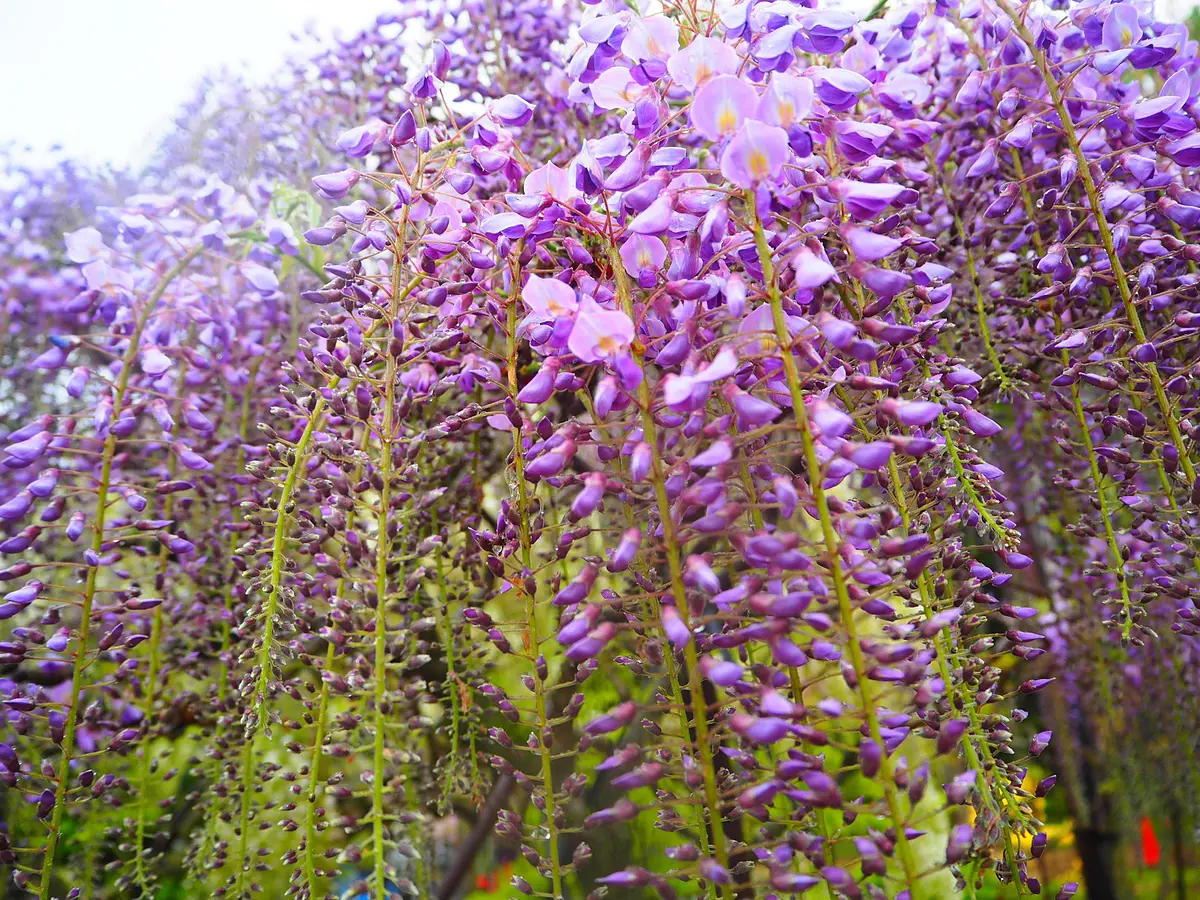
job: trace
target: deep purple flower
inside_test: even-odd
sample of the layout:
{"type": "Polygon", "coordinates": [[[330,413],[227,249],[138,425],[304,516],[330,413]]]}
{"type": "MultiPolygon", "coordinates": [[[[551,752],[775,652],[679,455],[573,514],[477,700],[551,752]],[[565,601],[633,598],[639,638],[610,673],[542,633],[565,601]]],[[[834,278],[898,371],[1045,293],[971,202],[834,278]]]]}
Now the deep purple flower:
{"type": "Polygon", "coordinates": [[[872,83],[858,73],[844,68],[834,67],[832,68],[818,68],[814,74],[817,97],[833,110],[844,111],[851,109],[857,101],[858,96],[869,89],[872,83]]]}

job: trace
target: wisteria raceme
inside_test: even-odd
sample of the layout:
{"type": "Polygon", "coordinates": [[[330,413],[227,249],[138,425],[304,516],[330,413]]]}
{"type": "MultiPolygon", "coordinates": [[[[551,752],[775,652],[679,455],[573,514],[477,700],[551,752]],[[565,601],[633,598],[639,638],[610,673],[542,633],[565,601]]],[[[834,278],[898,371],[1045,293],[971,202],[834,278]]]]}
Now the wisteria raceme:
{"type": "Polygon", "coordinates": [[[1200,326],[1200,75],[1195,42],[1146,3],[883,3],[864,16],[789,2],[701,4],[406,0],[364,32],[296,63],[271,87],[211,82],[139,181],[14,170],[0,201],[3,278],[0,419],[0,660],[7,727],[0,741],[0,858],[17,890],[40,897],[465,897],[470,889],[546,897],[897,898],[1073,896],[1076,882],[1048,868],[1047,794],[1069,809],[1090,897],[1123,896],[1128,841],[1143,815],[1195,822],[1200,488],[1196,384],[1200,326]]]}

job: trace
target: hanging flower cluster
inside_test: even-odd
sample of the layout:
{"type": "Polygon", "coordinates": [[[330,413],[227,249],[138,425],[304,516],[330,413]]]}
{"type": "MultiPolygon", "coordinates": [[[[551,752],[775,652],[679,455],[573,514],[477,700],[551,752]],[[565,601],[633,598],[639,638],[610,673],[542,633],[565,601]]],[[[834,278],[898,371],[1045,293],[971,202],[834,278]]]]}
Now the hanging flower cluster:
{"type": "Polygon", "coordinates": [[[1079,826],[1118,832],[1166,797],[1186,816],[1200,793],[1194,693],[1200,565],[1196,368],[1200,352],[1200,64],[1184,27],[1157,21],[1146,3],[1019,4],[1012,0],[881,6],[865,17],[781,0],[712,4],[414,1],[261,90],[225,83],[196,101],[139,187],[90,182],[69,170],[24,176],[0,200],[2,266],[0,438],[0,693],[7,721],[0,743],[0,859],[18,888],[38,897],[153,896],[168,879],[214,897],[461,897],[485,842],[514,861],[508,893],[549,897],[944,898],[997,879],[1005,896],[1072,896],[1074,883],[1042,885],[1043,799],[1061,776],[1079,826]],[[1095,788],[1107,776],[1138,786],[1115,797],[1095,788]],[[1138,775],[1148,757],[1173,777],[1138,775]]]}

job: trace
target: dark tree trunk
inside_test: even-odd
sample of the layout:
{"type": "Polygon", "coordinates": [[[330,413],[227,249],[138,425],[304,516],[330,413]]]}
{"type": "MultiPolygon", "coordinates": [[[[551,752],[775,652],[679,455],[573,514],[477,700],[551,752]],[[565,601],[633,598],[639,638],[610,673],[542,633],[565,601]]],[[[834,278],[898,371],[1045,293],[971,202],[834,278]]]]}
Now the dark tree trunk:
{"type": "Polygon", "coordinates": [[[1084,881],[1089,900],[1119,900],[1117,889],[1117,852],[1120,842],[1118,833],[1090,828],[1077,827],[1074,832],[1077,852],[1082,864],[1084,881]]]}
{"type": "Polygon", "coordinates": [[[1074,830],[1077,852],[1082,865],[1084,883],[1089,900],[1122,900],[1122,886],[1127,882],[1120,871],[1121,862],[1119,855],[1122,835],[1111,797],[1102,790],[1096,767],[1096,759],[1103,758],[1099,747],[1095,746],[1095,734],[1085,714],[1078,726],[1079,745],[1082,751],[1080,773],[1088,815],[1086,821],[1077,821],[1074,830]]]}
{"type": "Polygon", "coordinates": [[[451,900],[456,894],[466,875],[470,872],[476,856],[483,847],[489,837],[500,811],[504,806],[515,783],[511,776],[504,774],[497,779],[486,802],[480,810],[476,823],[467,839],[459,849],[436,894],[437,900],[451,900]]]}
{"type": "Polygon", "coordinates": [[[1173,805],[1171,820],[1173,851],[1173,860],[1176,874],[1177,900],[1187,900],[1186,874],[1183,814],[1177,805],[1173,805]]]}

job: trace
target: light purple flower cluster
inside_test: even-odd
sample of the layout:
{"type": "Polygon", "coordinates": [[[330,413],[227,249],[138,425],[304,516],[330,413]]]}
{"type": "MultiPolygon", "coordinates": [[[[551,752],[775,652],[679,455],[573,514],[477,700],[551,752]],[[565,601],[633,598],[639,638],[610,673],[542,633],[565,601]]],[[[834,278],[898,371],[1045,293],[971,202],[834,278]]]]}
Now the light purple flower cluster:
{"type": "Polygon", "coordinates": [[[1147,4],[1088,2],[1062,9],[998,0],[879,7],[866,18],[791,2],[625,4],[414,1],[263,89],[210,85],[141,185],[115,197],[69,170],[24,177],[0,206],[6,400],[0,397],[0,684],[9,727],[0,745],[4,806],[0,856],[19,887],[40,896],[150,896],[170,871],[186,871],[186,890],[223,896],[458,896],[480,842],[444,836],[466,809],[518,860],[511,888],[537,896],[942,898],[996,878],[1012,896],[1041,894],[1042,799],[1061,777],[1080,831],[1119,832],[1166,798],[1181,819],[1195,814],[1195,705],[1200,479],[1196,469],[1200,230],[1200,65],[1184,28],[1155,21],[1147,4]],[[1135,785],[1148,759],[1173,774],[1112,796],[1104,781],[1135,785]]]}

